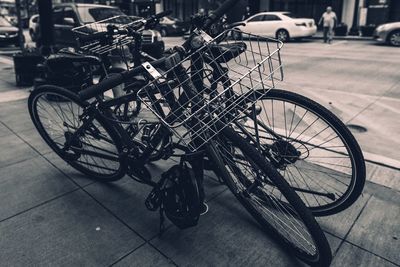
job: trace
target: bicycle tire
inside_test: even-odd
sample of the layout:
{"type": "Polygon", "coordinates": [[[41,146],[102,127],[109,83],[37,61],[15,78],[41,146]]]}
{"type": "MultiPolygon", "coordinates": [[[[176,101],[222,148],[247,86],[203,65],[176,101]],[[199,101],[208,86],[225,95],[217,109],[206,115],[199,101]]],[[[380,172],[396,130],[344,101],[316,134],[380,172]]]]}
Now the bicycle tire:
{"type": "MultiPolygon", "coordinates": [[[[321,105],[310,99],[298,94],[288,91],[277,89],[272,89],[257,102],[261,107],[265,114],[258,114],[257,119],[274,128],[278,128],[279,121],[286,126],[280,126],[282,138],[287,130],[286,123],[294,120],[286,117],[286,111],[277,111],[280,105],[285,110],[289,110],[290,105],[295,106],[291,110],[293,116],[296,112],[296,107],[300,107],[297,110],[301,116],[300,108],[306,111],[303,115],[308,113],[313,115],[326,125],[320,133],[328,130],[337,135],[336,137],[332,138],[327,135],[330,139],[336,139],[335,144],[329,148],[323,147],[315,149],[317,146],[310,144],[310,139],[306,142],[298,140],[290,141],[301,143],[304,147],[311,146],[315,146],[310,149],[307,148],[309,156],[298,161],[305,166],[296,166],[297,162],[288,164],[281,173],[294,188],[302,188],[299,190],[312,189],[316,191],[318,186],[331,198],[329,203],[326,196],[305,193],[300,191],[299,195],[315,216],[325,216],[335,214],[346,209],[354,203],[361,194],[365,183],[366,173],[364,158],[360,147],[354,137],[342,121],[331,112],[321,105]],[[331,158],[332,162],[323,162],[329,159],[326,155],[324,161],[319,161],[315,164],[309,154],[312,149],[315,155],[323,150],[328,153],[334,154],[331,158]],[[310,174],[317,171],[318,164],[322,169],[319,176],[326,179],[322,182],[310,174]],[[344,161],[346,157],[345,154],[349,154],[348,166],[343,165],[341,166],[333,161],[344,161]],[[275,114],[279,114],[285,117],[280,119],[270,118],[275,114]],[[342,170],[340,172],[334,168],[341,169],[347,168],[351,175],[342,170]],[[329,191],[333,191],[334,187],[341,187],[337,191],[328,195],[329,191]],[[276,104],[274,109],[273,101],[280,101],[284,104],[276,104]],[[306,169],[306,173],[301,172],[302,168],[306,169]],[[265,99],[272,103],[264,103],[265,99]],[[325,188],[319,185],[319,182],[323,184],[325,188]],[[333,179],[337,181],[334,185],[333,179]],[[328,184],[328,179],[332,180],[328,184]],[[310,179],[310,183],[306,182],[310,179]],[[304,187],[300,186],[304,183],[304,187]]],[[[258,139],[266,142],[254,146],[264,150],[265,154],[271,153],[265,150],[272,148],[264,144],[274,141],[272,135],[268,135],[259,131],[259,135],[264,134],[264,138],[258,139]]],[[[313,134],[311,139],[317,140],[313,134]]],[[[250,130],[255,134],[256,130],[250,130]]],[[[289,136],[292,134],[289,129],[289,136]]],[[[315,120],[311,123],[315,125],[315,120]]],[[[324,158],[320,154],[319,158],[324,158]]],[[[311,125],[308,121],[308,127],[311,125]]]]}
{"type": "Polygon", "coordinates": [[[39,133],[44,140],[57,155],[74,168],[92,179],[104,182],[108,182],[115,181],[122,178],[125,174],[127,169],[121,157],[122,151],[122,144],[118,131],[101,116],[95,116],[90,126],[92,127],[89,132],[85,132],[75,144],[79,148],[99,154],[100,157],[96,157],[96,154],[84,153],[80,153],[79,149],[67,153],[61,149],[62,143],[56,142],[55,139],[62,138],[64,142],[74,134],[71,130],[79,128],[80,119],[79,114],[89,103],[81,101],[77,95],[63,88],[50,85],[44,85],[35,89],[30,95],[28,101],[28,106],[31,119],[39,133]],[[60,128],[55,130],[43,123],[47,120],[60,128]],[[68,108],[72,116],[62,113],[68,108]],[[52,136],[58,131],[59,137],[53,139],[52,136]],[[62,126],[54,124],[58,121],[62,122],[62,126]],[[48,118],[52,113],[54,113],[54,117],[48,118]],[[54,107],[53,104],[58,105],[58,109],[54,107]],[[47,102],[47,106],[42,104],[47,102]],[[41,109],[39,105],[43,105],[41,109]],[[51,109],[48,112],[47,108],[51,109]]]}
{"type": "MultiPolygon", "coordinates": [[[[223,157],[221,148],[218,146],[218,142],[208,146],[208,153],[216,167],[218,168],[219,174],[224,180],[230,190],[250,214],[262,227],[267,232],[285,248],[294,253],[296,257],[309,264],[315,266],[328,266],[332,260],[332,256],[329,244],[324,234],[315,219],[296,193],[291,188],[287,182],[267,160],[246,140],[229,127],[225,127],[221,132],[224,142],[228,141],[242,152],[244,157],[250,160],[254,166],[272,181],[274,188],[279,191],[285,200],[284,206],[280,200],[281,205],[286,210],[290,209],[289,214],[293,213],[303,226],[302,230],[306,232],[315,246],[315,254],[311,255],[297,246],[280,232],[279,229],[284,223],[278,224],[274,224],[268,221],[252,203],[247,193],[244,193],[243,186],[239,185],[237,179],[233,178],[232,169],[237,169],[237,163],[230,162],[223,157]]],[[[274,202],[274,196],[269,196],[270,201],[274,202]]],[[[277,217],[278,212],[283,210],[279,210],[273,215],[277,217]]]]}

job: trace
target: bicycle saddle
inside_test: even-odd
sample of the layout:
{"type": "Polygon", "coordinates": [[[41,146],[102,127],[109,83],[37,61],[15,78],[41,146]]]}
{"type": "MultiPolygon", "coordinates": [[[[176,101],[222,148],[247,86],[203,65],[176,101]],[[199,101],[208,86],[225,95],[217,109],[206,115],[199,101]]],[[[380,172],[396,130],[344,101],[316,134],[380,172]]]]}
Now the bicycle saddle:
{"type": "Polygon", "coordinates": [[[236,43],[214,45],[210,46],[210,50],[208,50],[212,53],[212,57],[219,63],[226,63],[237,56],[246,51],[247,45],[243,42],[234,42],[236,43]]]}

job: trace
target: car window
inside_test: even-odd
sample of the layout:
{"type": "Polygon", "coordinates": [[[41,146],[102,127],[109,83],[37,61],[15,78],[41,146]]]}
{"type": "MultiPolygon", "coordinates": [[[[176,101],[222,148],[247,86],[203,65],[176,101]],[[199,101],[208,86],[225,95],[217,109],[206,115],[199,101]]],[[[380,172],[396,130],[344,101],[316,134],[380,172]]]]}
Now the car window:
{"type": "Polygon", "coordinates": [[[265,21],[276,21],[281,20],[278,16],[274,15],[265,15],[264,20],[265,21]]]}
{"type": "Polygon", "coordinates": [[[249,22],[255,22],[262,21],[264,17],[264,15],[260,15],[256,16],[250,19],[249,22]]]}
{"type": "Polygon", "coordinates": [[[53,9],[53,20],[54,24],[62,25],[63,23],[63,8],[59,7],[57,7],[53,9]]]}
{"type": "Polygon", "coordinates": [[[292,13],[288,12],[287,13],[283,13],[283,15],[284,15],[291,18],[298,18],[300,17],[292,13]]]}
{"type": "MultiPolygon", "coordinates": [[[[90,23],[103,20],[106,19],[117,16],[125,16],[125,15],[122,11],[117,8],[107,8],[95,7],[97,8],[81,6],[79,7],[78,8],[78,12],[80,17],[84,24],[85,23],[90,23]]],[[[129,18],[123,18],[124,22],[123,21],[115,22],[117,23],[125,23],[129,22],[129,18]]]]}
{"type": "Polygon", "coordinates": [[[77,22],[76,16],[74,10],[70,7],[65,7],[63,11],[63,19],[62,24],[68,24],[68,25],[70,24],[66,23],[66,20],[69,20],[76,24],[77,22]]]}

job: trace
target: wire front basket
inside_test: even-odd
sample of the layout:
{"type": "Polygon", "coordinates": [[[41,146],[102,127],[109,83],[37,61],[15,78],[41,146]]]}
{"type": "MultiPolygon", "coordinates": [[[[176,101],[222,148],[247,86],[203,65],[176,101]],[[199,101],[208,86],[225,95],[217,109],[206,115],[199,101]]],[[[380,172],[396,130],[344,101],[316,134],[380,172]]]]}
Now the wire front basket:
{"type": "Polygon", "coordinates": [[[237,30],[229,30],[213,39],[209,39],[207,43],[182,61],[161,74],[156,80],[139,90],[138,97],[161,121],[165,125],[172,130],[177,137],[192,151],[196,151],[221,131],[225,127],[241,117],[251,114],[253,105],[271,89],[275,87],[275,82],[283,80],[283,74],[280,50],[283,45],[280,41],[242,32],[237,30]]]}
{"type": "Polygon", "coordinates": [[[132,20],[129,16],[121,15],[109,18],[80,26],[73,29],[72,30],[76,37],[79,44],[81,50],[97,55],[102,55],[110,52],[114,50],[119,49],[133,42],[133,37],[129,36],[125,34],[115,34],[111,35],[107,38],[91,38],[89,37],[99,33],[106,33],[109,31],[109,27],[112,26],[118,29],[124,29],[131,25],[136,23],[137,21],[132,20]]]}

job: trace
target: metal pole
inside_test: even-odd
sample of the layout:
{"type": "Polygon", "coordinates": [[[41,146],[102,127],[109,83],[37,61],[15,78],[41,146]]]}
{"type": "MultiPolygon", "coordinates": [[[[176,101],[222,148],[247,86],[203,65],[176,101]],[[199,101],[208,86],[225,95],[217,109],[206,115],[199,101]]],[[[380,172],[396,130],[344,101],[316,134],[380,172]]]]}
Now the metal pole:
{"type": "Polygon", "coordinates": [[[355,3],[354,11],[353,16],[353,21],[352,26],[349,32],[349,35],[357,35],[359,34],[358,21],[359,4],[359,0],[356,0],[355,3]]]}
{"type": "Polygon", "coordinates": [[[44,55],[48,55],[51,53],[53,44],[54,44],[54,28],[52,16],[52,0],[38,0],[39,18],[40,33],[39,37],[41,40],[41,45],[40,50],[43,56],[44,55]]]}
{"type": "Polygon", "coordinates": [[[23,26],[21,16],[21,4],[20,0],[16,0],[15,3],[17,16],[18,28],[19,44],[19,48],[20,46],[21,51],[24,50],[24,43],[23,26]]]}

